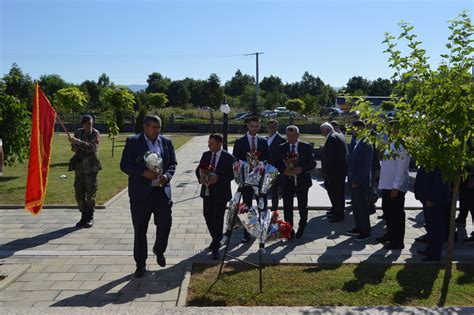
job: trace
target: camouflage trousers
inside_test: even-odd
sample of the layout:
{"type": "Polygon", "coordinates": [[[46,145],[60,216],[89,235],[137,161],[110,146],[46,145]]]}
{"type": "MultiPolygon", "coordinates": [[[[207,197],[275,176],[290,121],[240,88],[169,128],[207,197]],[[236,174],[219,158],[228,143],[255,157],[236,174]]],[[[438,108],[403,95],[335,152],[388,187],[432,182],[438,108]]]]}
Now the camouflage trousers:
{"type": "Polygon", "coordinates": [[[94,213],[96,194],[98,187],[98,172],[86,173],[82,172],[80,168],[76,168],[75,173],[74,190],[75,188],[75,197],[78,204],[79,209],[83,214],[86,213],[91,215],[94,213]]]}

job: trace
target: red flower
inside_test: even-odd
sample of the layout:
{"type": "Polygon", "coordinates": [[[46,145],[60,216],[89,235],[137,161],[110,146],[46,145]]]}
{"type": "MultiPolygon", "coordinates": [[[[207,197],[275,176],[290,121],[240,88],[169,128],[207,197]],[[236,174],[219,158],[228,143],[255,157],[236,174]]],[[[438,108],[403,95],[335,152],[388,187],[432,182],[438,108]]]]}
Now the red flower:
{"type": "Polygon", "coordinates": [[[291,238],[293,231],[293,229],[290,223],[281,221],[281,220],[279,220],[279,233],[281,237],[282,238],[287,239],[287,240],[291,238]],[[282,222],[280,224],[280,221],[282,222]]]}

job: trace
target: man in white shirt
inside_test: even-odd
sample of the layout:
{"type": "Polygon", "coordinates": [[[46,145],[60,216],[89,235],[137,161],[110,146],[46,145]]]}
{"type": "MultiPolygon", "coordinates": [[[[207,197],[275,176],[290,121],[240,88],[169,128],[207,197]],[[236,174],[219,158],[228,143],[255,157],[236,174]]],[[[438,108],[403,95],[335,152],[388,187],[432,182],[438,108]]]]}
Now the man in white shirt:
{"type": "MultiPolygon", "coordinates": [[[[386,234],[376,239],[382,243],[388,242],[386,249],[404,249],[405,219],[405,213],[404,209],[405,195],[408,189],[409,183],[409,166],[410,158],[406,149],[400,146],[397,149],[394,144],[390,144],[390,149],[396,154],[392,157],[388,158],[388,149],[384,153],[384,157],[381,164],[379,188],[382,192],[382,207],[387,228],[386,234]]],[[[395,125],[393,133],[399,133],[395,125]]]]}

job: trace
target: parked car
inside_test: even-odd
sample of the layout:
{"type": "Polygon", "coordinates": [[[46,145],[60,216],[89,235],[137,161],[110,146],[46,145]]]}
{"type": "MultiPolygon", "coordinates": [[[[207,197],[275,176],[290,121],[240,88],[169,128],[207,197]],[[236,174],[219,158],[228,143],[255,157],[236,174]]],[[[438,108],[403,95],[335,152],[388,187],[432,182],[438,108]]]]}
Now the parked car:
{"type": "Polygon", "coordinates": [[[276,117],[277,114],[276,114],[275,110],[266,110],[260,113],[261,116],[267,118],[272,118],[276,117]]]}
{"type": "Polygon", "coordinates": [[[253,117],[253,114],[249,112],[247,113],[243,113],[245,114],[239,115],[237,118],[237,114],[235,120],[240,121],[244,120],[251,117],[252,115],[253,117]]]}

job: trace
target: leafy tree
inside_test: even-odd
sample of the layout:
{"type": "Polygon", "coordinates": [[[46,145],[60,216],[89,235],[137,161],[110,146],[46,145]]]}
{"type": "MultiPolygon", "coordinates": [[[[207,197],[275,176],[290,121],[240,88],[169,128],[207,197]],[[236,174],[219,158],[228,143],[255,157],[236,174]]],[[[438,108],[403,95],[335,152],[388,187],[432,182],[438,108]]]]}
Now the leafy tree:
{"type": "Polygon", "coordinates": [[[39,79],[39,85],[41,88],[44,94],[51,100],[56,92],[61,89],[68,87],[70,85],[63,79],[62,79],[60,75],[56,74],[50,74],[48,75],[41,75],[39,79]]]}
{"type": "Polygon", "coordinates": [[[103,73],[99,76],[98,81],[98,86],[102,88],[110,87],[111,86],[111,82],[109,76],[108,76],[104,73],[103,73]]]}
{"type": "Polygon", "coordinates": [[[183,81],[172,81],[168,88],[167,95],[168,95],[169,101],[170,106],[175,107],[184,107],[189,101],[190,97],[190,93],[186,85],[183,81]]]}
{"type": "Polygon", "coordinates": [[[238,69],[235,74],[231,79],[231,80],[226,82],[225,85],[224,90],[226,95],[232,96],[234,97],[242,95],[244,91],[247,86],[255,85],[255,78],[252,76],[245,74],[245,75],[238,69]]]}
{"type": "Polygon", "coordinates": [[[301,96],[300,82],[296,82],[292,83],[286,83],[284,86],[283,90],[286,95],[290,98],[292,99],[297,98],[301,96]]]}
{"type": "Polygon", "coordinates": [[[75,87],[68,87],[59,90],[55,93],[53,98],[54,100],[54,105],[57,110],[63,112],[82,112],[88,100],[86,96],[79,88],[75,87]]]}
{"type": "Polygon", "coordinates": [[[315,96],[320,95],[324,92],[325,88],[325,84],[324,83],[319,77],[315,77],[308,72],[306,71],[303,75],[299,86],[300,88],[300,96],[307,94],[313,95],[315,96]]]}
{"type": "Polygon", "coordinates": [[[369,94],[368,93],[369,87],[369,82],[367,79],[360,76],[355,76],[351,78],[350,78],[347,83],[344,89],[348,93],[353,95],[360,94],[360,96],[369,94]],[[357,94],[356,91],[360,91],[357,94]]]}
{"type": "Polygon", "coordinates": [[[170,79],[163,76],[159,73],[157,72],[153,72],[153,73],[149,75],[147,80],[148,86],[146,89],[147,94],[148,93],[166,93],[169,85],[170,85],[171,81],[170,79]]]}
{"type": "Polygon", "coordinates": [[[299,112],[303,111],[305,104],[303,100],[299,99],[291,99],[286,102],[286,108],[292,111],[299,112]]]}
{"type": "MultiPolygon", "coordinates": [[[[242,94],[239,98],[239,106],[244,108],[247,110],[253,110],[255,102],[256,93],[256,89],[255,86],[247,86],[242,94]]],[[[265,100],[260,95],[257,103],[257,110],[261,109],[259,108],[258,107],[260,106],[264,104],[265,104],[265,100]]]]}
{"type": "Polygon", "coordinates": [[[168,102],[168,99],[166,94],[164,93],[151,93],[149,94],[148,95],[148,108],[153,109],[157,109],[165,107],[165,106],[168,102]]]}
{"type": "Polygon", "coordinates": [[[260,89],[267,92],[283,92],[283,84],[281,79],[280,77],[271,75],[271,76],[263,78],[259,85],[260,89]]]}
{"type": "Polygon", "coordinates": [[[0,83],[0,138],[3,142],[4,159],[5,165],[12,165],[17,162],[23,162],[29,155],[29,138],[31,127],[31,117],[26,105],[17,98],[13,96],[9,95],[5,92],[6,84],[0,83]]]}
{"type": "Polygon", "coordinates": [[[281,106],[287,102],[288,98],[283,92],[281,92],[276,90],[274,91],[270,91],[262,93],[263,95],[263,104],[266,110],[267,109],[274,109],[279,106],[281,106]]]}
{"type": "Polygon", "coordinates": [[[319,113],[321,107],[317,96],[309,95],[311,94],[306,94],[303,99],[302,99],[304,103],[304,107],[302,111],[304,114],[308,114],[319,113]]]}
{"type": "Polygon", "coordinates": [[[89,103],[86,109],[88,111],[100,111],[104,110],[104,108],[102,104],[100,99],[101,91],[101,87],[95,81],[91,80],[87,80],[83,82],[82,82],[80,86],[81,90],[85,92],[86,93],[88,97],[89,103]]]}
{"type": "Polygon", "coordinates": [[[385,79],[379,78],[369,83],[368,91],[368,95],[371,96],[390,96],[392,92],[392,83],[389,79],[385,79]]]}
{"type": "Polygon", "coordinates": [[[220,85],[220,80],[216,73],[211,74],[206,83],[204,90],[204,96],[205,104],[210,107],[214,109],[218,109],[224,100],[224,89],[220,85]]]}
{"type": "MultiPolygon", "coordinates": [[[[451,274],[452,256],[453,251],[455,207],[460,183],[467,175],[468,168],[474,166],[474,157],[468,146],[468,142],[474,138],[474,83],[470,72],[474,64],[472,57],[474,50],[473,41],[474,27],[468,14],[464,12],[451,22],[449,28],[452,32],[446,45],[450,53],[442,55],[442,61],[436,70],[430,67],[425,50],[419,47],[421,43],[412,31],[414,27],[405,22],[399,23],[402,31],[398,38],[386,33],[384,42],[387,46],[386,52],[389,56],[390,67],[395,71],[393,78],[397,80],[393,93],[393,102],[399,124],[399,133],[395,135],[390,133],[391,127],[380,118],[378,110],[370,106],[369,102],[359,101],[357,108],[361,113],[361,117],[368,119],[369,123],[375,123],[381,126],[383,132],[390,135],[389,141],[405,147],[416,162],[429,170],[439,169],[443,175],[444,180],[453,183],[450,225],[446,269],[440,305],[444,304],[451,274]],[[407,43],[407,55],[398,50],[402,40],[407,43]]],[[[387,144],[372,136],[371,141],[386,149],[387,144]]]]}
{"type": "Polygon", "coordinates": [[[204,91],[206,86],[206,81],[202,80],[195,80],[190,78],[186,78],[182,81],[187,87],[187,88],[190,93],[189,103],[190,103],[197,107],[198,106],[203,106],[205,103],[204,95],[204,91]]]}
{"type": "Polygon", "coordinates": [[[2,79],[5,85],[4,88],[4,93],[13,96],[22,102],[22,103],[30,105],[33,101],[34,89],[34,85],[29,75],[23,73],[19,66],[15,63],[13,63],[9,73],[5,75],[2,79]]]}
{"type": "Polygon", "coordinates": [[[103,95],[103,102],[107,105],[107,109],[110,115],[114,117],[117,124],[120,129],[123,128],[123,115],[128,112],[132,112],[135,102],[135,98],[132,92],[128,88],[124,87],[117,87],[113,86],[106,89],[103,95]]]}
{"type": "Polygon", "coordinates": [[[114,154],[115,139],[119,134],[119,132],[120,130],[117,124],[117,122],[114,116],[112,115],[107,115],[106,119],[106,123],[108,128],[108,138],[111,139],[112,139],[112,151],[111,155],[113,158],[114,154]]]}

